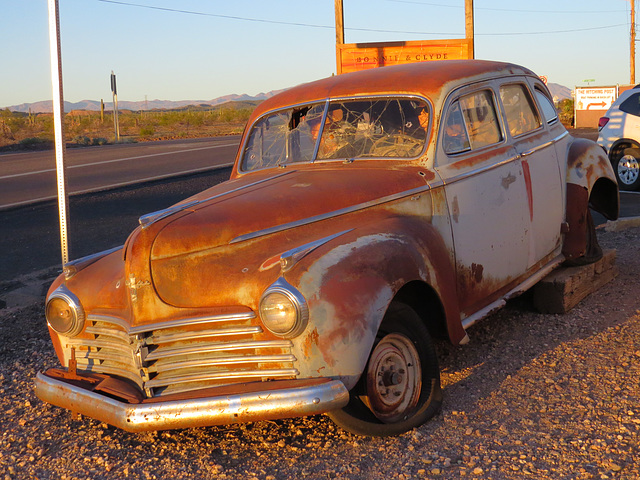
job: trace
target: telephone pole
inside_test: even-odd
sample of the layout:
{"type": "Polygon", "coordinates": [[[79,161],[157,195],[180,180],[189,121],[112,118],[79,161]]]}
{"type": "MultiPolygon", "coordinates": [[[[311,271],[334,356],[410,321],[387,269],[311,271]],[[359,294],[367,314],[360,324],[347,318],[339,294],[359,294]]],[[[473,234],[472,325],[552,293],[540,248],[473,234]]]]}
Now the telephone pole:
{"type": "Polygon", "coordinates": [[[470,41],[469,49],[469,53],[468,57],[471,59],[475,58],[475,51],[474,45],[475,41],[474,36],[474,19],[473,0],[465,0],[465,35],[466,39],[470,41]]]}
{"type": "Polygon", "coordinates": [[[336,72],[339,76],[342,72],[342,65],[340,55],[340,46],[344,44],[345,37],[344,34],[344,23],[343,4],[343,0],[334,0],[335,12],[336,38],[336,54],[337,68],[336,72]]]}

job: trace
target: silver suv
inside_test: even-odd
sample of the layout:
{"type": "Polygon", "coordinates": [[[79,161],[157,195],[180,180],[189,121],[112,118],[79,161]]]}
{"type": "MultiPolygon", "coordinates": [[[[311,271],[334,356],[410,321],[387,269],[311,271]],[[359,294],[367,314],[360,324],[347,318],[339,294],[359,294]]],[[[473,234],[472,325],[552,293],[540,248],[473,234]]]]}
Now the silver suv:
{"type": "Polygon", "coordinates": [[[603,147],[611,162],[621,189],[632,190],[640,190],[640,84],[632,89],[624,91],[611,106],[605,115],[599,119],[599,134],[597,143],[603,147]]]}

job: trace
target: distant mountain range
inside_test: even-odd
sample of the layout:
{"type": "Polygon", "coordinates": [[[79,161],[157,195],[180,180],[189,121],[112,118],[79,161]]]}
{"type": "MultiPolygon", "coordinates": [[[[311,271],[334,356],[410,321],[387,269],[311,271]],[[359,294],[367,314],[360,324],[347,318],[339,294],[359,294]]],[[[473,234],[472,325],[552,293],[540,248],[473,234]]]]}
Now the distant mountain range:
{"type": "MultiPolygon", "coordinates": [[[[219,97],[212,100],[184,100],[178,101],[160,100],[136,101],[138,102],[126,101],[118,101],[118,106],[119,110],[130,110],[134,111],[147,110],[168,110],[185,107],[190,105],[199,106],[217,106],[228,102],[247,101],[259,101],[264,100],[278,93],[283,90],[278,90],[259,94],[252,96],[245,94],[238,95],[234,94],[219,97]]],[[[50,100],[31,103],[25,103],[6,107],[11,111],[28,113],[30,111],[33,113],[49,113],[53,111],[53,102],[50,100]]],[[[83,100],[79,102],[64,102],[64,109],[66,113],[76,110],[100,111],[100,101],[90,100],[83,100]]],[[[105,102],[103,107],[107,110],[113,110],[112,102],[105,102]]]]}
{"type": "Polygon", "coordinates": [[[553,83],[548,83],[547,86],[549,90],[552,95],[555,102],[566,99],[572,99],[572,90],[569,88],[559,84],[553,83]]]}
{"type": "MultiPolygon", "coordinates": [[[[130,110],[134,111],[147,110],[168,110],[185,107],[190,105],[199,106],[217,106],[228,102],[243,101],[262,101],[284,90],[278,90],[259,94],[252,96],[245,94],[232,94],[205,101],[201,100],[183,100],[179,101],[159,100],[139,101],[135,102],[129,101],[118,101],[118,107],[121,110],[130,110]]],[[[53,112],[52,101],[50,100],[31,103],[25,103],[6,107],[11,111],[28,113],[30,111],[33,113],[48,113],[53,112]]],[[[100,111],[100,101],[90,100],[84,100],[79,102],[65,102],[64,108],[65,112],[70,112],[74,110],[100,111]]],[[[570,88],[554,83],[549,83],[548,87],[556,102],[557,101],[572,97],[570,88]]],[[[104,106],[106,110],[112,110],[112,102],[105,102],[104,106]]]]}

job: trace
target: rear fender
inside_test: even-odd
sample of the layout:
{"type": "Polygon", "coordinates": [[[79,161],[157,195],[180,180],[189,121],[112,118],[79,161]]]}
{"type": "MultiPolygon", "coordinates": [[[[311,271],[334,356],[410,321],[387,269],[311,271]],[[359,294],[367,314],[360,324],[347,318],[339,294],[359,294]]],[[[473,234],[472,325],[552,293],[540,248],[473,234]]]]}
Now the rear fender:
{"type": "Polygon", "coordinates": [[[307,300],[309,308],[309,323],[305,331],[294,340],[294,354],[300,361],[297,366],[302,376],[326,376],[342,380],[349,389],[353,387],[364,370],[380,324],[389,305],[401,288],[409,282],[420,281],[430,285],[439,297],[447,318],[456,319],[448,328],[453,340],[459,342],[465,335],[455,300],[455,278],[449,252],[441,238],[432,226],[411,218],[394,217],[365,228],[355,229],[310,254],[286,275],[289,282],[300,290],[307,300]]]}
{"type": "Polygon", "coordinates": [[[569,148],[567,159],[567,179],[566,220],[568,227],[563,246],[563,254],[568,258],[575,258],[583,254],[586,249],[587,225],[587,213],[589,206],[609,219],[614,220],[618,218],[619,210],[619,197],[617,183],[612,167],[604,151],[596,143],[586,139],[574,139],[569,148]]]}

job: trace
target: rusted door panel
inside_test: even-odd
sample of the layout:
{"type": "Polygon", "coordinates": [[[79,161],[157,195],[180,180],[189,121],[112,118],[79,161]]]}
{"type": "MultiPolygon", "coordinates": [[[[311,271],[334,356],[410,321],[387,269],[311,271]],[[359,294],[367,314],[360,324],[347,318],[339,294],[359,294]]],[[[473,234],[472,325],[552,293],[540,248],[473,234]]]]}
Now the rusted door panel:
{"type": "Polygon", "coordinates": [[[465,158],[437,168],[443,182],[450,216],[455,249],[458,298],[462,315],[466,316],[490,302],[494,293],[525,272],[528,260],[524,252],[528,252],[530,237],[530,220],[528,216],[526,183],[521,163],[513,147],[505,146],[491,149],[490,154],[482,155],[469,155],[465,158]]]}

